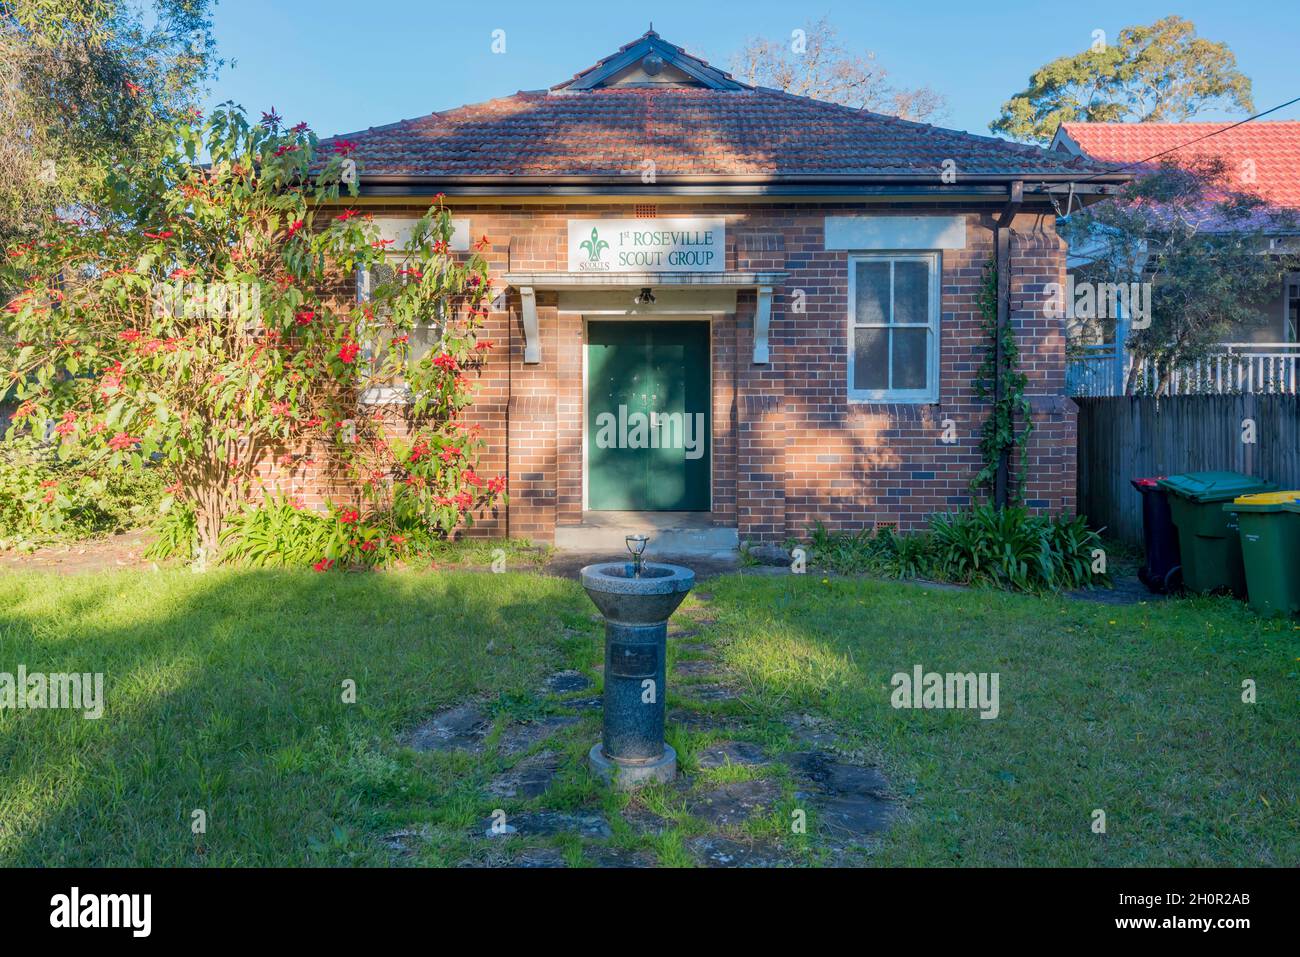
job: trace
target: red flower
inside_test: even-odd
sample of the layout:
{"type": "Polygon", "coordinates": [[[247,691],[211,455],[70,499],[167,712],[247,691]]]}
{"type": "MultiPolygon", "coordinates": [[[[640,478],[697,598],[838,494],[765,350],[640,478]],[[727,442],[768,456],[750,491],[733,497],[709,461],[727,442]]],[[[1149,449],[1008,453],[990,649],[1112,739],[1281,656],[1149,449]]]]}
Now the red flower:
{"type": "Polygon", "coordinates": [[[291,404],[287,401],[277,401],[271,403],[270,407],[272,414],[283,417],[289,415],[291,408],[291,404]]]}
{"type": "Polygon", "coordinates": [[[362,552],[369,552],[376,549],[377,545],[374,541],[368,540],[369,541],[362,542],[359,547],[362,552]]]}
{"type": "Polygon", "coordinates": [[[119,339],[126,342],[134,342],[141,338],[142,333],[140,331],[133,329],[127,329],[118,334],[119,339]]]}
{"type": "Polygon", "coordinates": [[[482,487],[484,484],[484,480],[471,469],[470,470],[466,470],[463,476],[468,485],[476,487],[482,487]]]}
{"type": "Polygon", "coordinates": [[[323,558],[312,566],[315,571],[320,572],[325,572],[332,568],[334,564],[333,560],[327,558],[323,558]]]}
{"type": "Polygon", "coordinates": [[[487,248],[490,244],[488,237],[485,235],[474,242],[473,247],[476,251],[482,251],[487,248]]]}
{"type": "Polygon", "coordinates": [[[487,351],[494,348],[494,341],[490,339],[484,339],[476,342],[474,347],[476,351],[487,351]]]}
{"type": "Polygon", "coordinates": [[[186,278],[192,277],[196,271],[192,269],[186,269],[178,267],[169,274],[169,278],[173,279],[186,278]]]}
{"type": "Polygon", "coordinates": [[[340,522],[346,525],[355,524],[359,519],[359,513],[354,509],[346,509],[341,511],[339,516],[340,522]]]}
{"type": "Polygon", "coordinates": [[[427,443],[423,441],[418,441],[412,447],[409,458],[410,462],[417,463],[424,457],[428,456],[430,449],[427,443]]]}
{"type": "Polygon", "coordinates": [[[55,432],[62,436],[66,436],[75,432],[76,428],[77,413],[70,410],[65,412],[60,423],[55,428],[55,432]]]}
{"type": "Polygon", "coordinates": [[[276,157],[280,157],[286,154],[298,151],[300,147],[296,145],[286,144],[279,147],[275,150],[273,155],[276,157]]]}
{"type": "Polygon", "coordinates": [[[444,446],[438,454],[444,463],[449,463],[455,460],[459,455],[461,450],[455,446],[444,446]]]}
{"type": "Polygon", "coordinates": [[[301,310],[295,314],[295,321],[298,325],[303,326],[309,325],[315,318],[315,313],[311,310],[301,310]]]}
{"type": "Polygon", "coordinates": [[[180,492],[182,488],[182,484],[178,481],[168,486],[163,491],[168,494],[176,494],[180,492]]]}
{"type": "Polygon", "coordinates": [[[394,534],[389,537],[390,542],[396,546],[400,546],[406,542],[406,537],[398,534],[394,534]]]}
{"type": "Polygon", "coordinates": [[[493,494],[499,494],[506,488],[506,480],[504,476],[498,476],[488,481],[487,487],[489,492],[493,494]]]}
{"type": "Polygon", "coordinates": [[[101,380],[99,391],[102,397],[107,398],[119,388],[121,384],[121,376],[122,366],[120,361],[113,364],[105,373],[101,380]]]}
{"type": "Polygon", "coordinates": [[[371,243],[372,247],[378,249],[384,249],[393,244],[396,240],[388,239],[380,239],[371,243]]]}
{"type": "Polygon", "coordinates": [[[361,214],[359,210],[349,208],[344,210],[340,215],[336,217],[337,221],[346,221],[361,214]]]}
{"type": "Polygon", "coordinates": [[[467,511],[473,506],[473,496],[469,493],[463,491],[454,496],[453,500],[457,507],[462,511],[467,511]]]}
{"type": "Polygon", "coordinates": [[[345,342],[340,348],[338,354],[339,359],[345,364],[351,364],[356,358],[360,351],[360,347],[356,344],[351,342],[345,342]]]}
{"type": "Polygon", "coordinates": [[[302,228],[304,224],[302,220],[295,220],[288,226],[287,233],[287,237],[292,237],[302,228]]]}
{"type": "Polygon", "coordinates": [[[57,488],[59,480],[51,479],[40,482],[40,487],[46,489],[57,488]]]}
{"type": "Polygon", "coordinates": [[[125,89],[131,97],[135,98],[145,89],[140,85],[128,80],[124,82],[125,89]]]}
{"type": "Polygon", "coordinates": [[[343,156],[348,156],[357,149],[357,143],[344,139],[336,142],[333,147],[333,152],[343,156]]]}
{"type": "Polygon", "coordinates": [[[141,440],[138,438],[129,436],[127,433],[119,432],[110,439],[108,443],[110,449],[117,451],[123,451],[131,448],[139,444],[141,440]]]}
{"type": "Polygon", "coordinates": [[[433,365],[448,372],[453,372],[458,371],[458,365],[455,359],[447,353],[440,353],[433,361],[433,365]]]}
{"type": "Polygon", "coordinates": [[[53,503],[56,495],[56,491],[52,489],[43,496],[43,502],[48,504],[53,503]]]}
{"type": "Polygon", "coordinates": [[[143,234],[146,238],[153,239],[166,239],[170,238],[174,235],[174,231],[166,230],[157,233],[143,232],[143,234]]]}

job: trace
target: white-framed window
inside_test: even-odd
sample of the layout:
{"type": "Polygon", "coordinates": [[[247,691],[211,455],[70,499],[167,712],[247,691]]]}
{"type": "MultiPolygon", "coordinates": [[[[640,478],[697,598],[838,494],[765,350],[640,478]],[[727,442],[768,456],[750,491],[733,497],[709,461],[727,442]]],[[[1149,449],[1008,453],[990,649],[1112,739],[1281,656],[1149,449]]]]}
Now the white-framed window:
{"type": "Polygon", "coordinates": [[[851,254],[848,258],[848,395],[851,402],[935,403],[939,399],[940,259],[939,252],[900,253],[851,254]]]}
{"type": "MultiPolygon", "coordinates": [[[[438,316],[419,323],[407,333],[408,362],[417,362],[441,345],[446,323],[438,316]]],[[[407,276],[398,276],[398,257],[389,256],[390,262],[378,265],[369,270],[358,270],[356,287],[358,302],[368,302],[372,299],[371,290],[381,284],[409,281],[407,276]]],[[[370,371],[381,364],[384,351],[391,347],[393,331],[385,324],[383,314],[376,314],[376,329],[366,330],[362,343],[361,357],[370,371]]],[[[404,383],[372,383],[362,391],[361,402],[366,403],[382,404],[407,403],[411,398],[411,393],[404,383]]]]}

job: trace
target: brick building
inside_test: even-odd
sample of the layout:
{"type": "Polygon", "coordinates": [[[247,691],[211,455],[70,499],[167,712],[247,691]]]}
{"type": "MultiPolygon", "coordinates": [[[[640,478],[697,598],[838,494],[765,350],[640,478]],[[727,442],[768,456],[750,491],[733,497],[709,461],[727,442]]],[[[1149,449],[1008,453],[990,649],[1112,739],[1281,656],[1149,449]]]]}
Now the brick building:
{"type": "Polygon", "coordinates": [[[1005,262],[1002,319],[1016,331],[1034,414],[1024,497],[1035,510],[1069,513],[1075,506],[1075,416],[1064,394],[1065,344],[1061,322],[1042,315],[1042,286],[1064,280],[1065,250],[1054,229],[1061,198],[1095,199],[1117,180],[1091,161],[747,86],[650,32],[560,85],[338,137],[356,143],[361,205],[393,238],[441,192],[452,210],[461,246],[485,236],[494,286],[504,291],[484,333],[498,344],[482,372],[473,414],[488,444],[481,471],[508,475],[511,503],[475,530],[580,546],[592,529],[677,528],[707,540],[782,540],[820,521],[833,528],[922,527],[930,514],[968,504],[988,402],[977,398],[974,379],[989,342],[978,307],[986,263],[1005,262]]]}

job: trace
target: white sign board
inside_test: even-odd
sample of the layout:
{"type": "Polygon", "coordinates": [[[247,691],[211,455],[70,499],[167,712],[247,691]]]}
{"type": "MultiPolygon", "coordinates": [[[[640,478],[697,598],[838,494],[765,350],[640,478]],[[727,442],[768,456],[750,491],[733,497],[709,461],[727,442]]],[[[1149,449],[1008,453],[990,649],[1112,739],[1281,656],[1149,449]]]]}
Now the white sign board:
{"type": "Polygon", "coordinates": [[[720,218],[656,218],[648,219],[568,220],[568,261],[570,272],[716,272],[725,269],[725,221],[720,218]]]}

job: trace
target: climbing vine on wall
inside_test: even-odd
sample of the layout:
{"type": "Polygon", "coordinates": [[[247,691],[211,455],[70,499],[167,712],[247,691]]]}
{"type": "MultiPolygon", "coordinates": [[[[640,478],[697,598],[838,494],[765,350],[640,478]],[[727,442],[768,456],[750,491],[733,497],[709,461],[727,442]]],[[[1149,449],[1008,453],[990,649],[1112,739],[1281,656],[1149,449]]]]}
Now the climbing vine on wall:
{"type": "Polygon", "coordinates": [[[979,303],[982,327],[987,337],[986,352],[974,381],[977,397],[994,399],[991,411],[981,429],[980,445],[982,466],[971,481],[972,490],[987,489],[991,494],[995,488],[998,467],[1003,451],[1019,450],[1019,465],[1008,478],[1008,498],[1012,504],[1020,500],[1024,482],[1024,465],[1028,439],[1033,430],[1030,406],[1024,392],[1028,377],[1019,369],[1019,353],[1013,329],[1009,323],[1005,329],[998,329],[997,314],[998,275],[995,262],[986,263],[979,303]],[[999,376],[1003,381],[1002,398],[996,398],[996,384],[999,376]],[[1001,338],[1001,369],[998,368],[998,342],[1001,338]],[[1023,425],[1017,431],[1017,417],[1023,425]]]}

